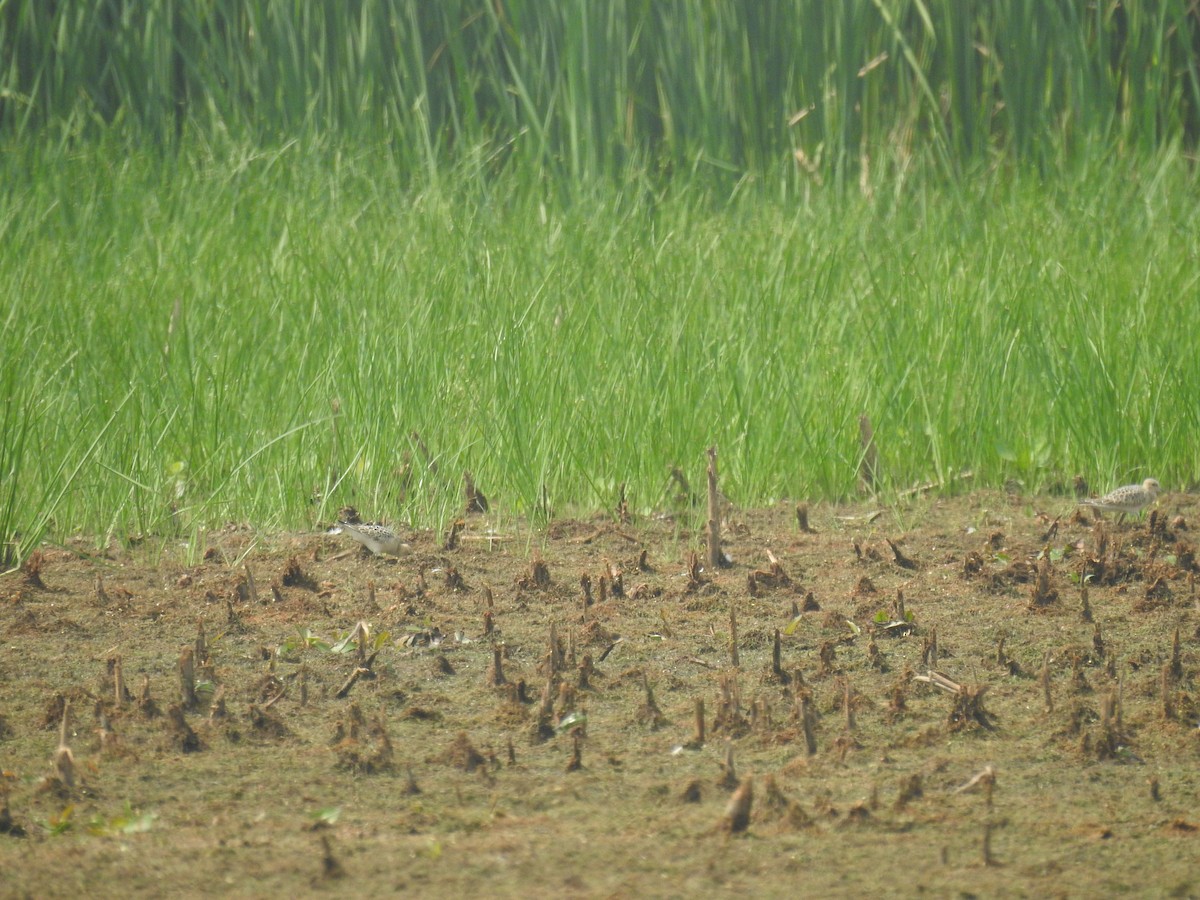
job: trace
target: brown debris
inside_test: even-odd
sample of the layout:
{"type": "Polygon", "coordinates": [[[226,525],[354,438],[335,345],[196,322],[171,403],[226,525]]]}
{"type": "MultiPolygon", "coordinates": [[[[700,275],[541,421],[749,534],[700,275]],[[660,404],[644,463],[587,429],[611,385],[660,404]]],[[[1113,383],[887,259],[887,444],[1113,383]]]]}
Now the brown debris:
{"type": "Polygon", "coordinates": [[[955,697],[955,703],[948,717],[948,724],[952,732],[967,729],[977,725],[989,730],[994,728],[989,715],[982,705],[983,698],[988,689],[988,685],[970,685],[961,687],[955,697]]]}
{"type": "Polygon", "coordinates": [[[1160,693],[1162,709],[1162,716],[1164,720],[1174,720],[1177,716],[1173,693],[1173,680],[1170,663],[1163,665],[1160,677],[1160,693]]]}
{"type": "Polygon", "coordinates": [[[810,526],[809,519],[809,507],[807,503],[798,503],[796,509],[797,524],[799,529],[802,533],[811,534],[818,533],[810,526]]]}
{"type": "Polygon", "coordinates": [[[1093,750],[1099,760],[1116,758],[1126,739],[1123,732],[1121,706],[1118,690],[1114,688],[1100,700],[1100,721],[1097,734],[1094,735],[1093,750]]]}
{"type": "Polygon", "coordinates": [[[637,720],[640,724],[648,726],[652,730],[657,730],[667,724],[667,720],[656,702],[653,691],[647,676],[643,673],[643,686],[645,698],[637,714],[637,720]]]}
{"type": "Polygon", "coordinates": [[[1097,659],[1106,659],[1106,645],[1102,633],[1100,623],[1096,622],[1094,625],[1092,645],[1094,654],[1097,659]]]}
{"type": "Polygon", "coordinates": [[[150,691],[150,680],[148,675],[143,674],[142,687],[137,701],[138,709],[141,715],[146,718],[154,718],[161,714],[161,712],[152,697],[150,691]]]}
{"type": "Polygon", "coordinates": [[[503,646],[497,646],[493,648],[493,662],[488,674],[488,684],[494,687],[498,687],[506,684],[507,680],[503,673],[503,666],[502,662],[503,646]]]}
{"type": "Polygon", "coordinates": [[[441,760],[449,765],[469,773],[474,771],[486,763],[486,758],[476,750],[465,731],[458,733],[448,748],[441,756],[441,760]]]}
{"type": "Polygon", "coordinates": [[[263,736],[278,738],[290,737],[292,733],[281,719],[269,712],[266,706],[260,707],[256,704],[252,703],[248,705],[247,718],[253,730],[263,736]]]}
{"type": "Polygon", "coordinates": [[[590,653],[585,653],[577,668],[578,677],[577,682],[577,686],[579,690],[591,690],[591,679],[596,675],[596,671],[593,659],[590,653]]]}
{"type": "Polygon", "coordinates": [[[46,586],[42,579],[41,575],[45,562],[45,557],[41,549],[34,549],[20,568],[24,584],[29,587],[45,591],[46,586]]]}
{"type": "Polygon", "coordinates": [[[769,563],[769,568],[754,570],[748,577],[753,583],[756,588],[761,587],[771,589],[790,586],[792,581],[782,567],[781,563],[772,551],[768,549],[766,553],[769,563]]]}
{"type": "Polygon", "coordinates": [[[369,725],[358,703],[351,703],[347,712],[349,728],[341,721],[337,722],[335,734],[330,742],[337,757],[336,767],[361,774],[373,774],[392,770],[394,762],[394,749],[381,713],[369,725]]]}
{"type": "Polygon", "coordinates": [[[365,678],[370,679],[374,677],[374,673],[372,667],[378,651],[373,652],[369,657],[362,659],[361,654],[365,641],[360,639],[359,643],[360,653],[360,660],[335,694],[335,698],[342,699],[348,696],[359,680],[365,678]]]}
{"type": "Polygon", "coordinates": [[[889,701],[885,713],[885,719],[889,724],[894,723],[903,718],[907,711],[907,696],[909,684],[911,680],[911,670],[907,670],[892,686],[889,693],[889,701]]]}
{"type": "Polygon", "coordinates": [[[730,833],[738,833],[747,829],[750,821],[750,814],[753,801],[753,777],[748,775],[741,782],[730,798],[720,824],[722,829],[730,833]]]}
{"type": "Polygon", "coordinates": [[[583,769],[582,758],[582,748],[584,736],[580,729],[576,728],[571,730],[572,746],[572,754],[566,767],[566,772],[574,772],[583,769]]]}
{"type": "Polygon", "coordinates": [[[488,513],[489,506],[487,498],[477,487],[470,471],[464,471],[464,483],[466,502],[465,515],[488,513]]]}
{"type": "Polygon", "coordinates": [[[332,846],[328,836],[321,834],[322,850],[322,870],[321,877],[326,880],[337,880],[345,877],[346,873],[342,865],[333,854],[332,846]]]}
{"type": "Polygon", "coordinates": [[[470,589],[455,566],[447,566],[445,576],[445,585],[448,590],[461,593],[470,589]]]}
{"type": "Polygon", "coordinates": [[[685,593],[691,593],[695,592],[709,580],[702,575],[703,569],[699,556],[695,551],[691,551],[688,557],[688,580],[684,590],[685,593]]]}
{"type": "Polygon", "coordinates": [[[107,678],[111,680],[113,701],[115,708],[119,709],[127,702],[133,699],[125,684],[123,670],[123,663],[122,656],[118,653],[109,657],[106,662],[106,668],[107,678]]]}
{"type": "Polygon", "coordinates": [[[868,640],[867,649],[867,655],[869,664],[871,668],[881,672],[887,671],[887,665],[885,657],[879,650],[873,633],[871,633],[868,640]]]}
{"type": "Polygon", "coordinates": [[[1038,564],[1036,579],[1030,593],[1029,609],[1035,609],[1042,608],[1058,600],[1058,592],[1051,584],[1050,547],[1045,547],[1038,564]]]}
{"type": "Polygon", "coordinates": [[[198,701],[195,688],[196,684],[195,674],[194,651],[193,647],[183,647],[177,665],[179,675],[181,703],[184,709],[194,709],[197,705],[198,701]]]}
{"type": "Polygon", "coordinates": [[[604,569],[608,577],[609,590],[614,598],[625,596],[625,590],[623,582],[623,572],[617,565],[611,562],[608,558],[604,558],[603,563],[604,569]]]}
{"type": "Polygon", "coordinates": [[[540,554],[535,549],[528,573],[517,582],[518,586],[524,590],[548,590],[552,585],[552,581],[548,567],[540,554]]]}
{"type": "Polygon", "coordinates": [[[930,670],[926,676],[914,676],[914,680],[929,683],[953,694],[955,702],[948,717],[947,724],[952,732],[971,728],[977,726],[990,730],[995,727],[991,721],[991,717],[983,707],[982,700],[988,689],[988,685],[960,685],[940,672],[930,670]]]}
{"type": "Polygon", "coordinates": [[[1174,596],[1166,577],[1160,575],[1152,580],[1146,587],[1142,598],[1134,604],[1135,611],[1141,612],[1155,609],[1170,605],[1174,596]]]}
{"type": "Polygon", "coordinates": [[[740,688],[735,674],[723,672],[719,677],[719,697],[712,723],[712,732],[717,733],[724,733],[732,737],[742,736],[748,729],[748,724],[742,712],[740,688]]]}
{"type": "Polygon", "coordinates": [[[727,738],[725,742],[725,756],[720,765],[721,769],[721,776],[717,782],[717,786],[730,791],[735,790],[739,783],[736,772],[732,739],[727,738]]]}
{"type": "Polygon", "coordinates": [[[214,694],[210,705],[209,718],[210,723],[217,723],[227,718],[227,712],[225,698],[226,689],[223,685],[218,687],[214,694]]]}
{"type": "Polygon", "coordinates": [[[968,579],[980,574],[984,570],[985,566],[984,560],[980,553],[976,551],[970,551],[966,556],[963,563],[962,572],[964,577],[968,579]]]}
{"type": "Polygon", "coordinates": [[[1021,674],[1021,667],[1017,661],[1008,657],[1005,648],[1005,644],[1007,639],[1007,635],[1001,635],[997,642],[996,659],[997,664],[1008,671],[1009,674],[1015,676],[1021,674]]]}
{"type": "Polygon", "coordinates": [[[463,519],[456,519],[451,525],[446,534],[443,544],[443,550],[448,551],[455,551],[458,547],[459,541],[466,524],[463,519]]]}
{"type": "Polygon", "coordinates": [[[73,754],[67,742],[71,710],[71,704],[68,699],[63,705],[59,734],[59,742],[52,760],[57,792],[63,796],[70,796],[75,793],[79,779],[73,754]]]}
{"type": "Polygon", "coordinates": [[[630,524],[632,520],[626,495],[626,483],[620,482],[618,492],[618,502],[615,511],[618,521],[624,524],[630,524]]]}
{"type": "Polygon", "coordinates": [[[315,593],[318,589],[317,582],[302,569],[297,558],[293,556],[288,559],[281,577],[281,581],[284,587],[298,587],[315,593]]]}
{"type": "Polygon", "coordinates": [[[906,569],[913,570],[918,568],[917,563],[905,555],[891,538],[884,538],[892,551],[895,563],[900,567],[906,569]]]}
{"type": "Polygon", "coordinates": [[[549,629],[547,641],[547,652],[540,669],[552,677],[557,676],[565,667],[565,654],[563,642],[559,636],[556,623],[551,622],[549,629]]]}
{"type": "Polygon", "coordinates": [[[202,743],[194,731],[185,719],[183,707],[178,704],[173,704],[168,710],[167,714],[171,740],[173,744],[185,753],[196,752],[202,750],[202,743]]]}
{"type": "MultiPolygon", "coordinates": [[[[244,565],[244,575],[249,601],[256,604],[260,601],[253,572],[248,563],[244,565]]],[[[285,580],[288,574],[285,571],[285,580]]],[[[197,655],[201,659],[205,657],[197,655]]],[[[311,589],[315,590],[315,587],[311,589]]]]}
{"type": "MultiPolygon", "coordinates": [[[[27,836],[25,828],[15,821],[9,807],[7,786],[0,780],[0,834],[18,838],[27,836]]],[[[0,778],[5,778],[8,773],[4,773],[0,778]]]]}
{"type": "Polygon", "coordinates": [[[819,661],[818,674],[824,677],[833,673],[835,669],[836,659],[836,641],[830,640],[826,640],[820,645],[819,652],[819,661]]]}
{"type": "Polygon", "coordinates": [[[920,773],[914,773],[901,778],[898,794],[893,808],[897,811],[903,810],[910,802],[923,796],[923,788],[922,777],[920,773]]]}
{"type": "Polygon", "coordinates": [[[787,684],[790,680],[790,675],[782,668],[782,657],[781,634],[780,630],[776,628],[773,633],[772,656],[771,672],[772,676],[782,684],[787,684]]]}

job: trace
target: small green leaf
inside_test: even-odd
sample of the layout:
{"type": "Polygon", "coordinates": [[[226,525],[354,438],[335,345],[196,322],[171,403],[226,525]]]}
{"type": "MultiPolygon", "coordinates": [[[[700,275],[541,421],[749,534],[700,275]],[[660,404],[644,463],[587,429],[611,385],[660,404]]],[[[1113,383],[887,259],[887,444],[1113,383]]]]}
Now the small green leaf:
{"type": "Polygon", "coordinates": [[[556,726],[556,731],[562,733],[567,731],[574,727],[587,724],[587,717],[585,713],[579,711],[575,711],[563,717],[556,726]]]}
{"type": "Polygon", "coordinates": [[[334,653],[345,653],[355,649],[357,643],[354,639],[356,632],[355,630],[344,636],[331,647],[322,648],[334,653]]]}
{"type": "Polygon", "coordinates": [[[321,808],[310,814],[310,818],[317,824],[329,826],[336,824],[340,817],[342,810],[342,806],[321,808]]]}

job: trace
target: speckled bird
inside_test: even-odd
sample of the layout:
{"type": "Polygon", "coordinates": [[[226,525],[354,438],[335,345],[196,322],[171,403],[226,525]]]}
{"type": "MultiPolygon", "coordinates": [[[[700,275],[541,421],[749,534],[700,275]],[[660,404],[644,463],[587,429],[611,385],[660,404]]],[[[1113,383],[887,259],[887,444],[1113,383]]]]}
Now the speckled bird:
{"type": "Polygon", "coordinates": [[[395,556],[405,555],[412,552],[411,546],[403,541],[388,527],[375,524],[352,524],[340,521],[330,534],[344,533],[366,547],[374,554],[387,554],[395,556]]]}
{"type": "Polygon", "coordinates": [[[1160,490],[1159,482],[1153,478],[1147,478],[1140,484],[1120,486],[1103,497],[1084,500],[1080,503],[1100,511],[1117,512],[1123,514],[1135,514],[1154,502],[1160,490]]]}

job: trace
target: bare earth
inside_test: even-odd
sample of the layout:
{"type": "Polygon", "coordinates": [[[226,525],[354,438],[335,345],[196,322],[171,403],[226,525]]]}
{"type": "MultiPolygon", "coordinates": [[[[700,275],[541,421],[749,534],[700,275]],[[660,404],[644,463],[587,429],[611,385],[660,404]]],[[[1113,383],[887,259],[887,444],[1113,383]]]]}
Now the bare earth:
{"type": "Polygon", "coordinates": [[[1193,896],[1200,892],[1200,753],[1194,496],[1164,495],[1145,518],[1101,524],[1066,497],[1018,497],[982,491],[955,499],[917,498],[907,508],[813,506],[810,532],[801,531],[794,504],[728,514],[722,531],[730,568],[708,569],[697,515],[556,521],[545,530],[474,514],[450,550],[443,535],[412,533],[413,556],[370,558],[344,539],[319,535],[263,535],[236,528],[208,535],[192,566],[179,543],[150,540],[97,557],[79,546],[44,549],[39,566],[0,577],[0,896],[365,895],[409,890],[423,896],[1102,896],[1193,896]],[[190,650],[197,697],[185,704],[179,669],[190,650]],[[64,751],[58,749],[65,706],[69,709],[64,751]]]}

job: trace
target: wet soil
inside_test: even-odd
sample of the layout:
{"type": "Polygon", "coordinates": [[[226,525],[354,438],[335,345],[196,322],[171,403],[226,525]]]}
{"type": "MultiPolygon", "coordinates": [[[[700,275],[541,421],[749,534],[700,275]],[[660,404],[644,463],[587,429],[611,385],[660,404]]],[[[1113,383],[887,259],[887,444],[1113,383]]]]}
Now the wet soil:
{"type": "Polygon", "coordinates": [[[709,567],[697,513],[559,520],[542,529],[471,514],[449,550],[445,535],[410,531],[414,554],[397,559],[372,557],[331,535],[267,535],[236,527],[207,535],[203,549],[154,540],[96,555],[86,542],[44,549],[33,567],[0,578],[0,897],[415,892],[423,896],[793,896],[802,895],[1189,896],[1200,892],[1200,617],[1195,586],[1197,497],[1165,495],[1148,517],[1119,524],[1077,511],[1071,499],[980,492],[955,498],[916,497],[906,508],[813,505],[803,531],[793,503],[725,515],[722,549],[730,565],[709,567]]]}

